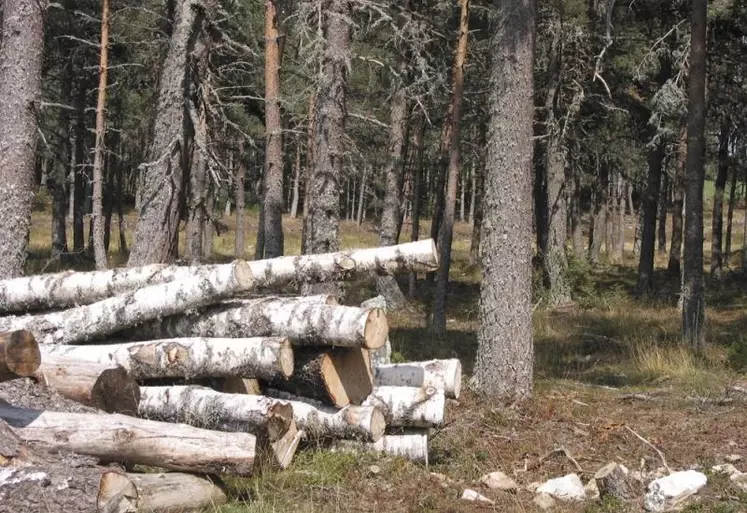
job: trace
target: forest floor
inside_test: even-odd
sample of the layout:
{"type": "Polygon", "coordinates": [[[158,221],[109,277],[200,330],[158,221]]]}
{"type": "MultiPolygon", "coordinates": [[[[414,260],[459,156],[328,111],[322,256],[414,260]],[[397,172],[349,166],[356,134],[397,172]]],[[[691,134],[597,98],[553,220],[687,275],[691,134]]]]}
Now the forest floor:
{"type": "MultiPolygon", "coordinates": [[[[432,433],[429,467],[400,459],[370,455],[355,456],[325,452],[312,447],[299,451],[291,467],[283,472],[227,481],[234,495],[231,504],[206,510],[213,513],[326,512],[386,512],[539,511],[529,490],[513,493],[487,490],[478,483],[481,475],[500,469],[524,485],[575,472],[586,482],[607,462],[618,461],[632,470],[662,466],[661,457],[635,434],[657,447],[672,469],[700,468],[709,475],[709,483],[685,511],[747,512],[747,494],[730,486],[729,479],[711,475],[708,469],[733,453],[745,458],[735,466],[747,472],[747,394],[738,391],[747,388],[747,375],[732,370],[728,364],[731,347],[741,344],[747,349],[747,278],[736,271],[728,272],[720,285],[707,280],[707,355],[697,361],[679,346],[680,316],[676,303],[676,280],[664,274],[665,257],[657,256],[656,296],[642,301],[632,297],[636,271],[631,250],[624,264],[574,268],[573,277],[579,300],[574,306],[550,312],[539,305],[535,311],[535,394],[530,404],[514,407],[486,402],[464,387],[461,399],[447,401],[447,423],[432,433]],[[496,502],[494,506],[460,500],[465,488],[473,488],[496,502]],[[580,468],[564,455],[540,458],[558,447],[568,451],[580,468]]],[[[394,357],[401,360],[458,357],[463,363],[467,385],[476,350],[477,306],[480,272],[467,264],[471,227],[465,223],[457,225],[449,299],[448,333],[443,339],[434,338],[425,327],[432,291],[424,285],[408,310],[389,313],[394,357]]],[[[31,239],[31,270],[54,269],[48,262],[50,216],[37,211],[31,239]]],[[[552,511],[583,512],[643,511],[642,500],[624,505],[613,501],[559,504],[552,511]]],[[[343,248],[375,246],[378,238],[373,225],[342,224],[343,248]]],[[[228,232],[215,239],[216,260],[229,260],[233,253],[233,216],[227,218],[228,232]]],[[[287,255],[299,253],[301,220],[285,219],[287,255]]],[[[349,288],[351,305],[376,294],[370,282],[349,288]]],[[[247,254],[252,255],[257,216],[247,214],[247,254]]],[[[742,249],[742,211],[735,218],[733,248],[742,249]]],[[[117,253],[116,221],[112,231],[112,261],[120,265],[126,259],[117,253]]],[[[740,269],[741,259],[735,254],[731,268],[740,269]]],[[[626,229],[632,240],[632,218],[626,229]]],[[[128,216],[128,227],[134,227],[134,219],[128,216]]]]}

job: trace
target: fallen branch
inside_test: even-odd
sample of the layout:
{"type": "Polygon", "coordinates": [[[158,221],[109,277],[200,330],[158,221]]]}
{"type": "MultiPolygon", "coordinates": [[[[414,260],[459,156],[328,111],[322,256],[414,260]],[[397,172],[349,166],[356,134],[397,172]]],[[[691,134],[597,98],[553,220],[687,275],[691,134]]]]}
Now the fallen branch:
{"type": "Polygon", "coordinates": [[[650,442],[644,438],[631,428],[626,425],[624,427],[637,438],[653,449],[659,456],[664,466],[668,473],[671,473],[671,469],[670,469],[662,452],[657,448],[650,442]]]}

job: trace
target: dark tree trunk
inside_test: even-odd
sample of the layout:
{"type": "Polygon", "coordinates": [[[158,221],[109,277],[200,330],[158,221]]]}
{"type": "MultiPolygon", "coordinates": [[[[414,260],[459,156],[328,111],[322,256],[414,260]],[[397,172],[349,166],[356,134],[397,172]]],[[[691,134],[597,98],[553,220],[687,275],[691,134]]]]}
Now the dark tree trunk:
{"type": "Polygon", "coordinates": [[[480,262],[480,244],[482,229],[484,193],[485,175],[485,171],[484,152],[474,170],[476,183],[475,187],[479,191],[475,196],[475,207],[472,221],[473,223],[471,240],[470,245],[470,265],[478,265],[480,262]]]}
{"type": "Polygon", "coordinates": [[[186,230],[186,251],[188,259],[194,263],[202,261],[203,251],[203,239],[205,220],[206,187],[207,173],[207,157],[205,150],[207,143],[207,134],[206,115],[203,108],[200,112],[195,128],[194,141],[190,163],[191,171],[189,176],[188,219],[186,230]]]}
{"type": "MultiPolygon", "coordinates": [[[[300,195],[301,165],[301,143],[299,138],[296,143],[293,177],[292,194],[290,209],[291,218],[296,219],[298,216],[298,210],[300,195]]],[[[352,219],[353,213],[351,212],[350,218],[352,219]]],[[[354,211],[354,207],[350,210],[354,211]]],[[[355,189],[352,193],[355,194],[355,189]]]]}
{"type": "Polygon", "coordinates": [[[719,137],[719,142],[717,172],[714,191],[712,221],[711,270],[711,274],[713,278],[720,281],[722,277],[724,259],[722,250],[723,246],[723,209],[724,193],[728,174],[729,166],[728,162],[729,156],[729,142],[731,134],[731,129],[730,122],[728,119],[723,123],[719,137]]]}
{"type": "Polygon", "coordinates": [[[638,271],[637,295],[649,294],[653,289],[653,278],[655,247],[655,237],[658,202],[660,198],[660,190],[663,160],[665,155],[663,143],[658,143],[648,154],[648,173],[647,184],[642,203],[643,217],[641,231],[641,247],[638,271]]]}
{"type": "Polygon", "coordinates": [[[483,231],[481,245],[484,271],[480,294],[478,344],[474,375],[476,385],[486,394],[502,400],[521,400],[531,397],[533,374],[533,351],[531,289],[532,222],[533,102],[534,2],[527,0],[505,0],[499,3],[500,15],[492,40],[489,108],[490,112],[490,126],[486,160],[483,231]]]}
{"type": "Polygon", "coordinates": [[[731,258],[732,240],[733,217],[736,200],[737,172],[737,168],[733,166],[730,183],[730,192],[727,216],[727,225],[725,241],[724,262],[724,267],[729,268],[730,258],[731,258]]]}
{"type": "Polygon", "coordinates": [[[156,108],[156,119],[148,162],[143,164],[143,195],[132,250],[127,264],[133,266],[174,261],[177,256],[180,213],[184,191],[184,170],[187,164],[187,115],[186,108],[189,92],[189,61],[196,42],[196,34],[201,24],[203,11],[194,7],[191,1],[175,0],[173,31],[168,52],[162,68],[158,104],[156,108]]]}
{"type": "Polygon", "coordinates": [[[580,179],[580,169],[574,164],[572,158],[570,166],[572,180],[572,189],[570,197],[570,215],[571,237],[572,246],[575,258],[581,260],[586,256],[582,230],[582,214],[581,197],[582,191],[580,179]]]}
{"type": "Polygon", "coordinates": [[[26,260],[34,186],[34,171],[37,134],[37,122],[35,113],[39,108],[38,104],[41,98],[41,70],[44,44],[43,3],[32,0],[4,0],[3,7],[2,43],[0,47],[0,118],[0,238],[0,280],[23,275],[26,260]]]}
{"type": "MultiPolygon", "coordinates": [[[[59,113],[57,132],[57,139],[58,148],[48,186],[52,196],[52,259],[59,259],[62,253],[68,252],[66,229],[66,214],[68,198],[65,185],[68,179],[70,164],[70,115],[68,109],[62,108],[59,113]]],[[[60,99],[61,103],[66,104],[70,102],[72,90],[72,58],[67,64],[64,71],[61,86],[60,99]]]]}
{"type": "Polygon", "coordinates": [[[692,0],[691,25],[690,72],[688,88],[688,110],[687,153],[685,177],[686,200],[684,238],[685,250],[684,254],[682,288],[682,298],[683,340],[696,352],[702,352],[704,345],[705,311],[703,264],[703,193],[704,175],[706,104],[705,100],[707,0],[692,0]]]}
{"type": "Polygon", "coordinates": [[[608,213],[608,217],[610,230],[608,231],[609,249],[609,257],[611,262],[620,263],[623,261],[623,247],[620,242],[625,239],[620,235],[623,230],[622,221],[624,217],[625,201],[624,189],[620,173],[617,170],[613,175],[611,186],[611,208],[608,213]]]}
{"type": "Polygon", "coordinates": [[[682,245],[683,225],[683,210],[685,193],[684,188],[684,180],[685,164],[687,152],[686,141],[686,131],[682,129],[679,150],[679,161],[677,165],[676,174],[673,183],[674,198],[672,207],[672,229],[670,251],[667,272],[673,276],[680,276],[681,272],[682,245]]]}
{"type": "Polygon", "coordinates": [[[448,287],[456,203],[457,189],[460,166],[460,131],[464,82],[464,71],[466,62],[469,25],[469,0],[459,0],[461,9],[458,41],[453,70],[452,101],[453,109],[448,177],[446,189],[442,223],[439,232],[438,240],[439,258],[431,328],[434,333],[443,335],[446,331],[446,299],[448,287]]]}
{"type": "Polygon", "coordinates": [[[105,159],[105,167],[106,185],[104,189],[103,199],[104,221],[103,237],[105,255],[108,255],[111,236],[111,223],[113,212],[113,194],[115,183],[115,176],[119,164],[114,162],[114,156],[110,156],[105,159]]]}
{"type": "Polygon", "coordinates": [[[309,101],[308,116],[307,139],[305,162],[303,173],[304,179],[303,214],[304,218],[308,217],[310,202],[310,190],[312,179],[314,159],[315,131],[316,92],[311,94],[309,101]]]}
{"type": "MultiPolygon", "coordinates": [[[[425,118],[421,117],[419,121],[417,130],[414,137],[415,152],[412,167],[412,172],[414,176],[414,182],[412,192],[412,225],[411,240],[415,241],[419,240],[420,226],[420,216],[422,208],[421,201],[422,195],[424,143],[426,124],[425,118]]],[[[409,287],[408,296],[415,297],[417,293],[417,272],[411,272],[409,276],[409,287]]]]}
{"type": "MultiPolygon", "coordinates": [[[[339,250],[340,242],[339,224],[340,220],[340,200],[339,191],[344,151],[344,133],[346,113],[346,98],[347,68],[350,56],[350,27],[348,23],[351,7],[348,0],[323,0],[325,43],[320,78],[316,95],[314,139],[311,184],[309,188],[309,212],[304,224],[303,249],[304,254],[335,252],[339,250]]],[[[333,283],[305,287],[304,293],[340,293],[340,285],[333,283]]]]}
{"type": "Polygon", "coordinates": [[[74,160],[75,160],[73,193],[74,201],[72,206],[73,212],[73,250],[76,255],[82,255],[85,249],[84,221],[83,217],[86,198],[86,188],[87,162],[85,149],[86,145],[86,127],[85,108],[87,83],[81,81],[78,85],[78,93],[76,99],[76,116],[74,160]]]}
{"type": "MultiPolygon", "coordinates": [[[[402,215],[403,194],[402,189],[404,167],[403,162],[403,153],[405,141],[407,106],[406,89],[403,81],[406,73],[406,66],[403,60],[398,67],[398,73],[401,78],[397,82],[391,103],[389,145],[389,157],[385,174],[385,189],[384,204],[380,223],[379,238],[379,246],[387,246],[397,244],[399,225],[402,215]]],[[[386,299],[388,307],[399,307],[405,303],[405,298],[393,276],[388,275],[377,277],[377,291],[386,299]]]]}
{"type": "Polygon", "coordinates": [[[276,0],[265,0],[265,151],[265,158],[263,208],[263,223],[257,231],[264,231],[264,258],[275,258],[284,254],[284,240],[282,224],[283,198],[283,146],[280,101],[280,86],[279,75],[281,59],[276,0]]]}
{"type": "Polygon", "coordinates": [[[661,255],[666,253],[666,224],[668,211],[670,192],[669,194],[670,186],[669,174],[666,172],[662,172],[662,182],[660,191],[659,202],[658,231],[658,251],[661,255]]]}
{"type": "MultiPolygon", "coordinates": [[[[124,254],[128,252],[127,245],[124,215],[123,196],[124,168],[122,164],[122,160],[119,160],[117,168],[117,188],[116,199],[118,222],[119,244],[119,253],[124,254]]],[[[122,142],[120,137],[120,147],[119,154],[121,159],[122,151],[122,142]]]]}
{"type": "Polygon", "coordinates": [[[245,162],[244,147],[243,142],[239,149],[239,154],[236,165],[236,181],[235,185],[236,205],[236,225],[235,248],[235,258],[244,260],[246,255],[245,236],[246,229],[245,224],[246,201],[245,196],[245,183],[247,171],[245,162]]]}
{"type": "Polygon", "coordinates": [[[589,261],[594,264],[599,264],[602,245],[605,239],[605,235],[607,223],[607,209],[609,186],[609,175],[606,166],[601,165],[598,170],[598,175],[597,186],[594,197],[594,213],[590,228],[589,257],[589,261]]]}

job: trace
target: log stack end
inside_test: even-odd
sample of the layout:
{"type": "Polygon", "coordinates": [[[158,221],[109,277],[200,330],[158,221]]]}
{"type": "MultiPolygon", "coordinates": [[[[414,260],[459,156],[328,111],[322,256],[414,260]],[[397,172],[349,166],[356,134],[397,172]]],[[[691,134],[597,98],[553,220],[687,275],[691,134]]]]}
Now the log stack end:
{"type": "Polygon", "coordinates": [[[0,382],[19,377],[28,377],[33,375],[38,369],[41,363],[41,356],[38,344],[34,336],[30,331],[24,330],[19,330],[0,335],[0,382]]]}
{"type": "Polygon", "coordinates": [[[364,340],[365,347],[369,349],[377,349],[385,345],[389,335],[389,330],[387,318],[383,309],[377,308],[373,308],[367,311],[367,317],[365,325],[364,340]]]}

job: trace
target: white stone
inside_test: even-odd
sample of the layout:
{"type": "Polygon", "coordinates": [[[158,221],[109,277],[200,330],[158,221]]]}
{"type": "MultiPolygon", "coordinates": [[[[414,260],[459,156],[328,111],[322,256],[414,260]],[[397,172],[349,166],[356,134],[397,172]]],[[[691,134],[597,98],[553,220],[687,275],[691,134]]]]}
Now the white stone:
{"type": "Polygon", "coordinates": [[[490,504],[494,504],[494,501],[488,498],[473,490],[469,489],[465,489],[461,497],[461,499],[465,500],[483,502],[490,504]]]}
{"type": "Polygon", "coordinates": [[[541,494],[536,495],[533,501],[535,505],[539,507],[543,510],[549,509],[555,506],[555,500],[550,495],[543,493],[539,493],[541,494]]]}
{"type": "Polygon", "coordinates": [[[730,479],[733,484],[737,487],[743,491],[747,492],[747,473],[740,473],[740,474],[732,476],[730,479]]]}
{"type": "Polygon", "coordinates": [[[537,490],[538,493],[544,493],[560,500],[584,500],[586,496],[586,491],[582,482],[577,474],[570,474],[563,477],[549,480],[540,486],[537,490]]]}
{"type": "Polygon", "coordinates": [[[725,460],[730,463],[735,463],[740,461],[744,458],[741,455],[737,454],[730,454],[725,457],[725,460]]]}
{"type": "Polygon", "coordinates": [[[587,498],[592,500],[596,500],[600,498],[600,493],[596,481],[597,480],[593,478],[585,485],[584,490],[585,488],[587,498]]]}
{"type": "Polygon", "coordinates": [[[508,491],[512,491],[517,489],[518,485],[515,480],[511,478],[501,471],[495,471],[481,477],[479,482],[491,489],[496,489],[508,491]]]}
{"type": "Polygon", "coordinates": [[[713,466],[711,469],[715,474],[723,475],[727,475],[729,477],[733,479],[733,476],[737,476],[743,474],[739,470],[735,468],[733,464],[727,463],[729,464],[722,464],[713,466]]]}
{"type": "Polygon", "coordinates": [[[647,511],[656,512],[662,512],[676,507],[689,497],[697,493],[707,482],[707,478],[703,473],[692,470],[675,472],[667,476],[655,480],[650,483],[648,487],[648,492],[645,497],[644,506],[647,511]]]}
{"type": "Polygon", "coordinates": [[[381,472],[381,468],[377,465],[370,465],[368,469],[371,474],[376,475],[380,473],[381,472]]]}

